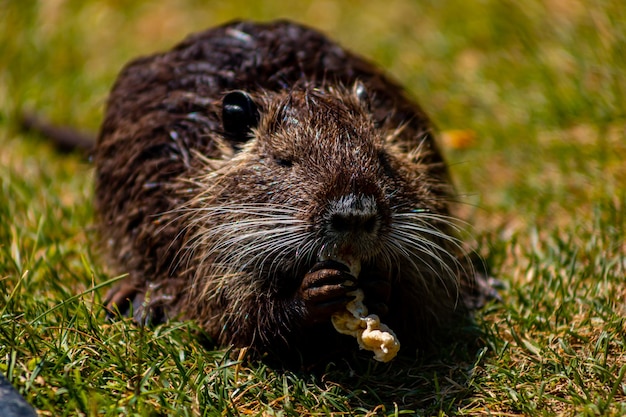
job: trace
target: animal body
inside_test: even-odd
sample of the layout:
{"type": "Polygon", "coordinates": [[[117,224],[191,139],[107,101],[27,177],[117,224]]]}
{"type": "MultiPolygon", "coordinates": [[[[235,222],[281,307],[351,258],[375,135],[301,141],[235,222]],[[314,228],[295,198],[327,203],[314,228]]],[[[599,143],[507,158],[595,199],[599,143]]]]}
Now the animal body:
{"type": "Polygon", "coordinates": [[[316,361],[334,351],[357,349],[353,340],[333,330],[330,317],[352,300],[349,292],[362,288],[369,311],[379,314],[398,336],[407,354],[428,340],[429,332],[462,312],[464,292],[473,276],[461,257],[448,207],[454,196],[445,164],[433,138],[431,123],[420,107],[393,81],[372,63],[346,50],[313,29],[283,20],[269,23],[234,22],[190,36],[170,51],[134,60],[122,70],[110,95],[94,155],[96,167],[96,205],[104,250],[114,271],[130,275],[107,296],[109,308],[133,314],[140,321],[179,318],[195,320],[218,346],[249,347],[251,352],[291,363],[316,361]],[[357,259],[362,269],[356,277],[340,259],[357,259]]]}

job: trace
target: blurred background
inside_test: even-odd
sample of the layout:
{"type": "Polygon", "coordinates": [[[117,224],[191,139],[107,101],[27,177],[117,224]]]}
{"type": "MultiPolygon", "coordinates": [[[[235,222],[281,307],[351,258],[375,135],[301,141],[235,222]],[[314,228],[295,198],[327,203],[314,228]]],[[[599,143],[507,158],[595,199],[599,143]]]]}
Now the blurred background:
{"type": "Polygon", "coordinates": [[[85,1],[73,0],[17,1],[0,1],[0,135],[3,166],[19,160],[22,139],[15,135],[13,116],[25,109],[34,110],[56,122],[95,132],[99,125],[107,93],[121,67],[131,58],[167,49],[190,33],[237,18],[263,20],[288,18],[319,28],[347,47],[370,58],[394,75],[424,107],[440,129],[458,185],[470,204],[496,211],[509,211],[512,207],[541,216],[555,217],[556,210],[580,204],[623,184],[624,127],[626,83],[625,8],[618,0],[553,0],[521,2],[502,0],[463,1],[459,0],[317,1],[212,1],[184,0],[142,1],[85,1]],[[553,204],[533,196],[548,194],[561,203],[553,204]]]}

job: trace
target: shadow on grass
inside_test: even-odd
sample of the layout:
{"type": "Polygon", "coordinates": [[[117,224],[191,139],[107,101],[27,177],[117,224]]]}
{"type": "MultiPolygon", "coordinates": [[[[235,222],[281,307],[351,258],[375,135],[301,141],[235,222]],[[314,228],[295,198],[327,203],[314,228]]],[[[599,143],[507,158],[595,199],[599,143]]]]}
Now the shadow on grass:
{"type": "Polygon", "coordinates": [[[475,367],[487,351],[479,328],[469,323],[466,327],[453,329],[449,334],[438,337],[436,342],[426,350],[417,352],[415,357],[401,356],[386,365],[372,360],[370,352],[360,352],[352,357],[328,365],[320,379],[326,384],[337,384],[345,391],[352,406],[371,410],[377,408],[384,412],[392,412],[396,410],[405,410],[453,413],[464,399],[471,394],[471,381],[475,367]]]}
{"type": "MultiPolygon", "coordinates": [[[[481,361],[487,351],[484,336],[476,324],[460,322],[458,327],[449,330],[448,334],[438,336],[428,350],[416,352],[416,356],[399,356],[389,363],[381,363],[373,360],[371,352],[362,351],[351,354],[311,369],[296,371],[281,370],[260,362],[241,364],[244,376],[235,377],[240,383],[225,382],[228,378],[220,378],[219,384],[215,378],[210,378],[202,389],[203,407],[211,408],[221,403],[215,401],[215,391],[237,384],[240,394],[234,402],[221,404],[234,415],[253,409],[257,412],[261,409],[279,410],[287,415],[320,414],[394,415],[398,413],[439,414],[455,414],[473,393],[472,382],[475,368],[481,361]]],[[[218,366],[214,371],[219,372],[218,366]]]]}

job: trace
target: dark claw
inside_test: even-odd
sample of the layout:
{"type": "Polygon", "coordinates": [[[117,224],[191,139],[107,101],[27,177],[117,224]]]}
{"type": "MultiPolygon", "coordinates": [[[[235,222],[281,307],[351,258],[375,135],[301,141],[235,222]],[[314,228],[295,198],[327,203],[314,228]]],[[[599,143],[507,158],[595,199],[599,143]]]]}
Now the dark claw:
{"type": "Polygon", "coordinates": [[[311,324],[323,322],[328,320],[333,314],[338,312],[344,310],[346,305],[351,301],[354,300],[354,296],[345,296],[327,302],[318,304],[314,306],[314,308],[309,309],[309,313],[307,323],[311,324]]]}
{"type": "Polygon", "coordinates": [[[335,269],[334,267],[341,264],[334,261],[325,261],[317,264],[306,274],[300,287],[297,293],[297,298],[301,301],[304,308],[304,324],[312,324],[329,320],[332,314],[345,308],[345,305],[355,297],[347,295],[356,288],[355,278],[343,269],[335,269]],[[330,265],[334,269],[327,269],[330,265]]]}
{"type": "Polygon", "coordinates": [[[145,325],[154,325],[164,323],[167,318],[164,308],[158,297],[155,297],[146,304],[146,300],[145,293],[132,284],[125,283],[121,283],[110,290],[104,299],[107,319],[112,320],[120,316],[133,318],[135,322],[145,325]]]}
{"type": "Polygon", "coordinates": [[[107,294],[105,297],[104,302],[107,313],[107,318],[112,319],[118,316],[129,316],[131,312],[131,307],[133,304],[139,293],[138,289],[136,286],[123,282],[113,287],[107,294]]]}
{"type": "Polygon", "coordinates": [[[310,273],[323,269],[327,269],[336,270],[348,273],[351,271],[348,266],[337,261],[333,260],[326,260],[317,263],[313,266],[309,272],[310,273]]]}

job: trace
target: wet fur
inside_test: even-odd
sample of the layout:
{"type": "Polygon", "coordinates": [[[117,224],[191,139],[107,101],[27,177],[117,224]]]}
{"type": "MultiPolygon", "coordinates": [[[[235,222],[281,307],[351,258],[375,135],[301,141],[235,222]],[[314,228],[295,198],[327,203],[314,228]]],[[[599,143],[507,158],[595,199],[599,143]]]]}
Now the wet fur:
{"type": "Polygon", "coordinates": [[[130,273],[127,281],[109,295],[114,305],[132,304],[138,319],[161,316],[189,318],[198,322],[218,345],[233,345],[306,361],[343,346],[356,349],[356,342],[335,332],[329,321],[305,326],[306,307],[297,296],[304,277],[328,247],[349,247],[363,261],[364,279],[388,281],[391,289],[384,321],[397,332],[406,353],[425,342],[431,329],[446,322],[462,309],[462,290],[473,279],[464,260],[459,260],[461,243],[454,237],[455,222],[447,207],[454,198],[447,170],[431,134],[431,125],[421,108],[375,66],[345,50],[314,30],[287,22],[263,24],[236,22],[193,35],[169,52],[135,60],[124,68],[111,93],[96,150],[96,202],[104,245],[115,271],[130,273]],[[221,122],[222,98],[232,90],[246,90],[259,108],[260,120],[246,143],[236,143],[224,132],[221,122]],[[354,236],[329,230],[331,211],[352,204],[349,195],[367,195],[362,200],[376,206],[377,216],[372,229],[354,236]]]}

